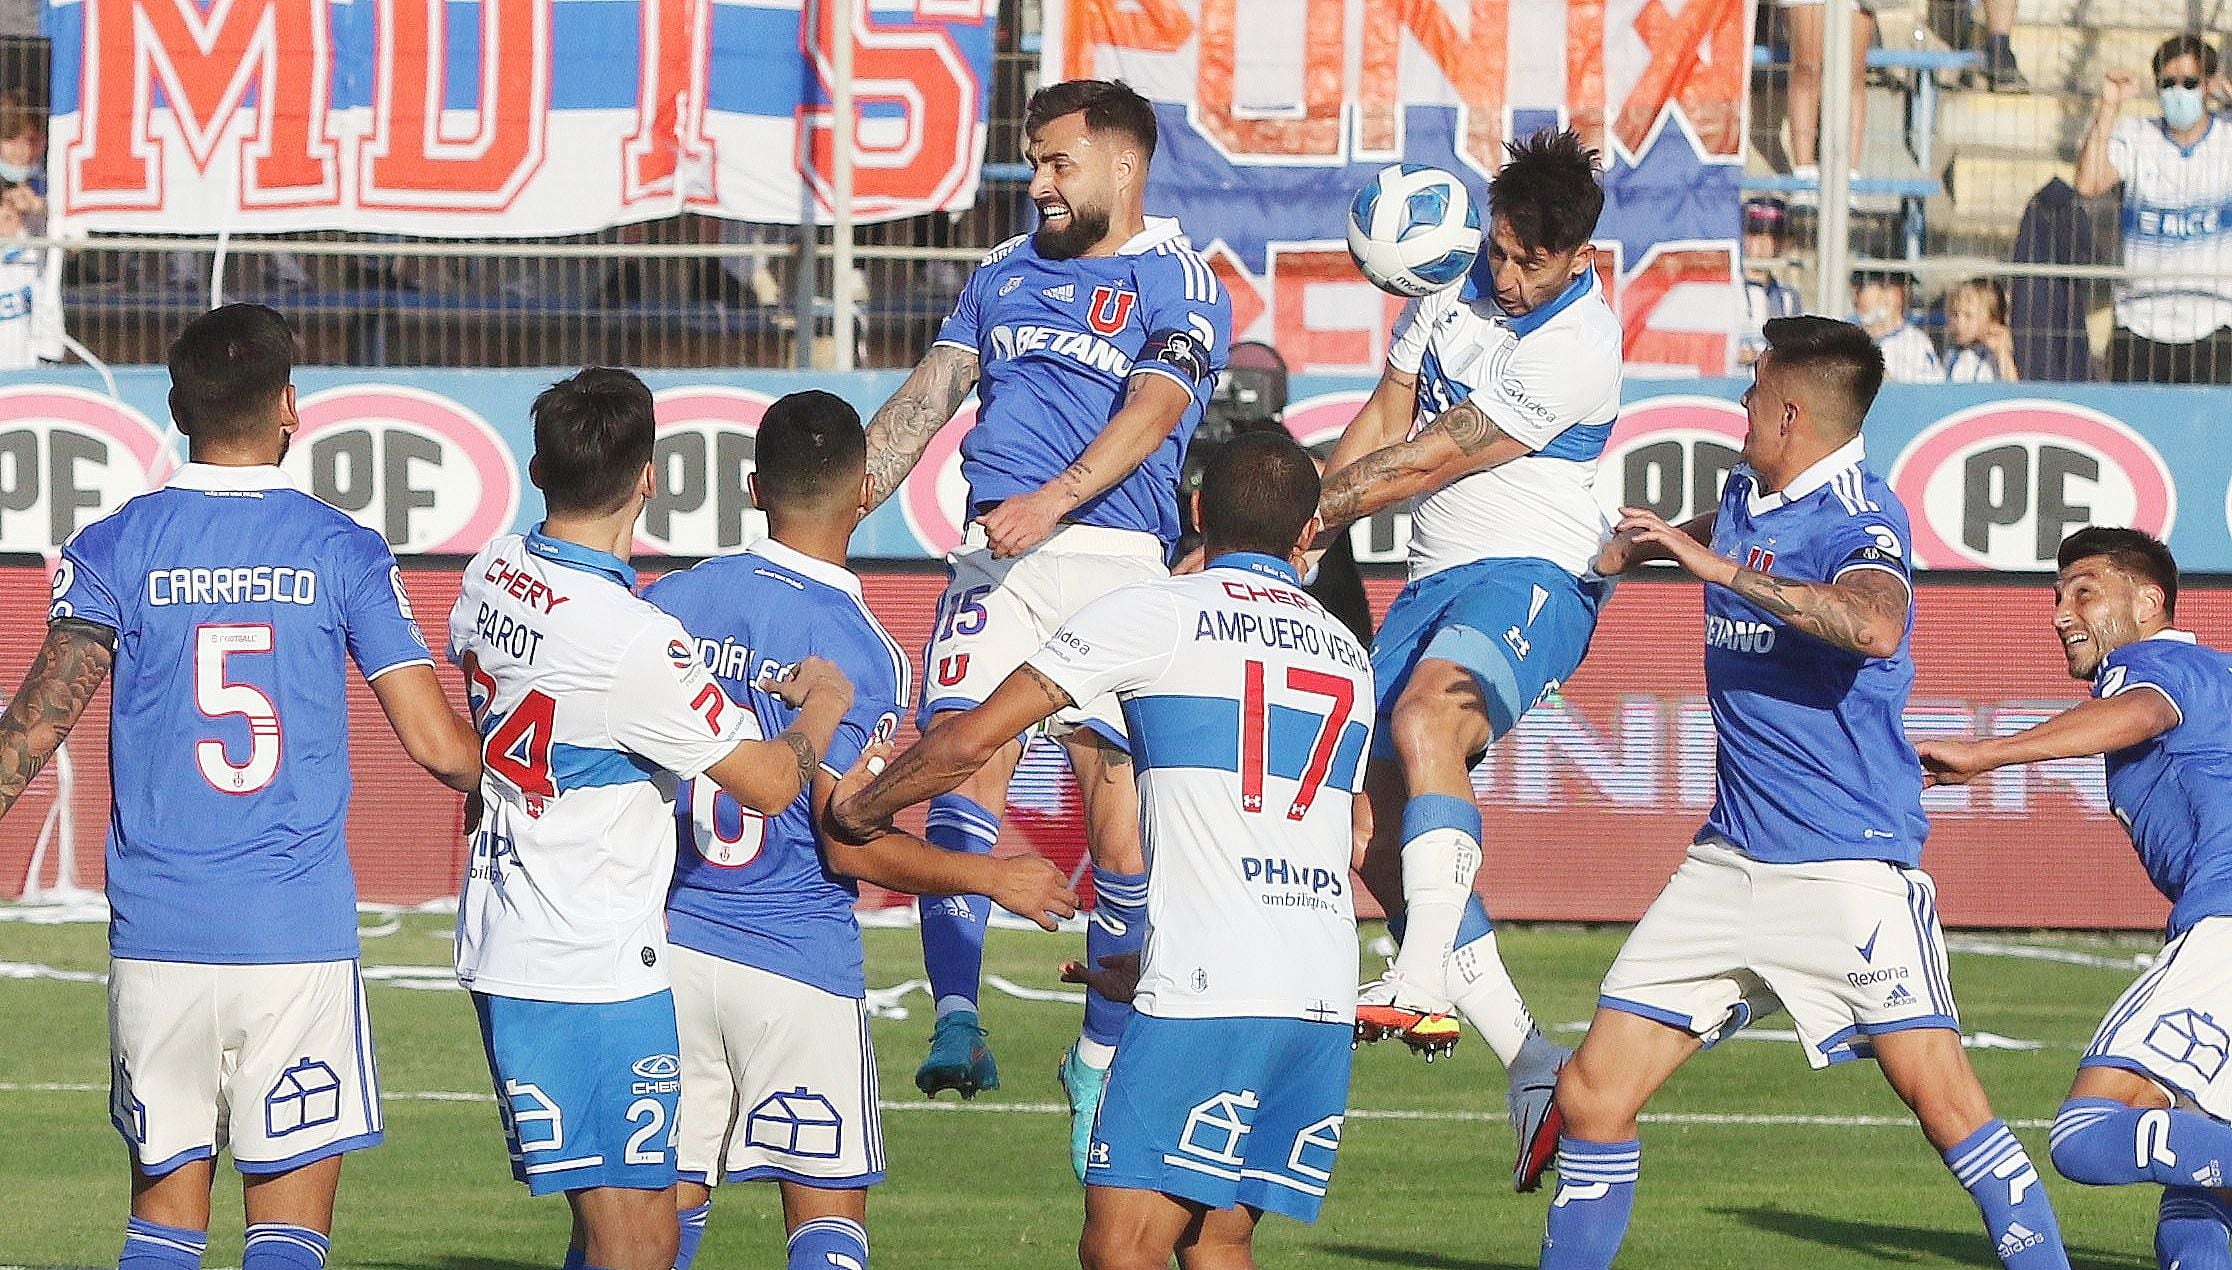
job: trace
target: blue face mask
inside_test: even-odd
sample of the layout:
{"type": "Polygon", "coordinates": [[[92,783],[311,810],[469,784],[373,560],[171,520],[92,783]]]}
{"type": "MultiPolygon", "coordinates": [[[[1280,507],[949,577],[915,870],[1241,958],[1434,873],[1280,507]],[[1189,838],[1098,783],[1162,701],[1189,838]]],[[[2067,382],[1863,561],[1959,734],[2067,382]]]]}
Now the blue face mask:
{"type": "Polygon", "coordinates": [[[2203,94],[2199,88],[2185,88],[2181,86],[2161,90],[2160,99],[2165,123],[2174,131],[2183,131],[2200,122],[2203,117],[2203,94]]]}
{"type": "Polygon", "coordinates": [[[0,180],[12,184],[26,184],[36,169],[31,165],[19,165],[0,161],[0,180]]]}

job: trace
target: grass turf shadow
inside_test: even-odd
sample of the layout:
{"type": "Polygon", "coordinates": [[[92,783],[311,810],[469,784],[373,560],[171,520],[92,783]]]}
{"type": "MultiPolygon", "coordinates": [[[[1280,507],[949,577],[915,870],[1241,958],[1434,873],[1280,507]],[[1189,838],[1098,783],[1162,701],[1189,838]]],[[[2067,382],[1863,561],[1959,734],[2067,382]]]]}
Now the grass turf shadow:
{"type": "MultiPolygon", "coordinates": [[[[1980,1230],[1955,1230],[1861,1222],[1767,1206],[1747,1207],[1717,1207],[1709,1211],[1766,1232],[1863,1255],[1878,1264],[1907,1264],[1928,1256],[1982,1266],[2000,1265],[1980,1230]]],[[[2065,1242],[2074,1270],[2155,1270],[2156,1261],[2152,1254],[2087,1247],[2065,1242]]]]}
{"type": "Polygon", "coordinates": [[[1319,1244],[1321,1250],[1367,1263],[1405,1267],[1409,1270],[1534,1270],[1535,1263],[1480,1259],[1453,1255],[1348,1243],[1319,1244]]]}

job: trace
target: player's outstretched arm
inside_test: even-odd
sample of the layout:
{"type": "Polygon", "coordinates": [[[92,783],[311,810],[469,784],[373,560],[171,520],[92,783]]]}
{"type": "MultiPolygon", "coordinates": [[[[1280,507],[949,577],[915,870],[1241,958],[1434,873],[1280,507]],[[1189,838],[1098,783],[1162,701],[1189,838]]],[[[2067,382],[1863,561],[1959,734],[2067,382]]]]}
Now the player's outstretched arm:
{"type": "Polygon", "coordinates": [[[821,759],[854,698],[853,685],[834,664],[820,657],[807,657],[792,669],[788,677],[764,679],[762,685],[799,711],[789,727],[773,740],[744,740],[705,774],[745,806],[764,815],[776,815],[814,786],[821,759]]]}
{"type": "Polygon", "coordinates": [[[74,618],[62,618],[50,623],[48,634],[17,692],[0,715],[0,816],[4,816],[70,733],[112,666],[115,632],[108,627],[74,618]]]}
{"type": "MultiPolygon", "coordinates": [[[[1614,577],[1653,561],[1674,559],[1672,552],[1661,546],[1643,541],[1635,532],[1624,529],[1614,533],[1605,543],[1592,567],[1601,576],[1614,577]]],[[[1704,513],[1674,527],[1699,545],[1709,546],[1717,520],[1717,510],[1704,513]]],[[[1622,507],[1623,522],[1644,509],[1622,507]]]]}
{"type": "Polygon", "coordinates": [[[880,506],[899,487],[938,431],[949,421],[978,380],[980,365],[977,353],[951,344],[935,344],[898,390],[873,416],[867,428],[867,468],[870,478],[870,507],[880,506]]]}
{"type": "Polygon", "coordinates": [[[1064,516],[1127,478],[1166,441],[1192,403],[1192,394],[1168,374],[1136,373],[1129,379],[1123,405],[1076,460],[1039,489],[1006,499],[981,519],[995,557],[1013,556],[1034,548],[1050,537],[1064,516]]]}
{"type": "Polygon", "coordinates": [[[477,791],[482,774],[481,739],[470,723],[453,709],[432,667],[423,665],[405,665],[372,679],[371,687],[395,734],[410,758],[451,789],[469,793],[477,791]]]}
{"type": "Polygon", "coordinates": [[[1417,409],[1418,379],[1416,374],[1403,371],[1392,365],[1384,365],[1382,373],[1371,394],[1344,431],[1323,466],[1327,473],[1336,473],[1375,451],[1403,440],[1417,409]]]}
{"type": "Polygon", "coordinates": [[[1006,677],[983,704],[964,712],[942,716],[917,743],[899,755],[864,790],[839,792],[824,823],[826,834],[835,841],[858,843],[887,830],[893,817],[902,809],[950,791],[978,769],[1000,748],[1057,711],[1074,704],[1068,693],[1027,663],[1006,677]]]}
{"type": "Polygon", "coordinates": [[[1324,486],[1318,511],[1328,534],[1389,506],[1433,492],[1462,477],[1529,454],[1531,448],[1501,431],[1470,399],[1441,414],[1414,438],[1382,447],[1331,473],[1324,486]]]}
{"type": "Polygon", "coordinates": [[[2146,742],[2177,726],[2182,716],[2169,697],[2145,684],[2113,696],[2088,700],[2035,726],[2009,736],[1979,740],[1930,739],[1916,742],[1927,785],[1960,785],[1997,768],[2060,758],[2087,757],[2111,752],[2146,742]]]}
{"type": "Polygon", "coordinates": [[[1904,578],[1880,568],[1856,569],[1829,583],[1786,578],[1741,566],[1646,509],[1628,508],[1615,532],[1667,555],[1705,583],[1728,588],[1798,630],[1844,650],[1872,659],[1894,655],[1903,639],[1911,594],[1904,578]]]}

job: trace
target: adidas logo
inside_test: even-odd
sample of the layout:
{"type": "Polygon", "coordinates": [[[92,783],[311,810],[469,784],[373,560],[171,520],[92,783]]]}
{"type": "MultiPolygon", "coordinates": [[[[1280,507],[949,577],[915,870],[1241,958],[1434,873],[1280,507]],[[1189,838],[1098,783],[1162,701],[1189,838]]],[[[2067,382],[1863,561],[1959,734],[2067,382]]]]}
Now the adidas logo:
{"type": "Polygon", "coordinates": [[[2043,1243],[2045,1237],[2030,1230],[2019,1222],[2014,1222],[2010,1226],[1997,1243],[1997,1253],[2003,1259],[2043,1243]]]}
{"type": "Polygon", "coordinates": [[[1074,301],[1076,297],[1075,283],[1065,283],[1058,286],[1042,290],[1042,295],[1048,298],[1065,303],[1074,301]]]}
{"type": "Polygon", "coordinates": [[[2192,1174],[2194,1184],[2199,1187],[2208,1188],[2217,1188],[2223,1185],[2222,1171],[2218,1163],[2212,1160],[2192,1174]]]}
{"type": "Polygon", "coordinates": [[[1904,984],[1897,984],[1886,999],[1886,1005],[1900,1005],[1912,1003],[1915,999],[1913,995],[1904,984]]]}
{"type": "Polygon", "coordinates": [[[1022,283],[1023,279],[1019,276],[1009,276],[1002,284],[996,293],[1000,297],[1004,297],[1016,290],[1022,283]]]}

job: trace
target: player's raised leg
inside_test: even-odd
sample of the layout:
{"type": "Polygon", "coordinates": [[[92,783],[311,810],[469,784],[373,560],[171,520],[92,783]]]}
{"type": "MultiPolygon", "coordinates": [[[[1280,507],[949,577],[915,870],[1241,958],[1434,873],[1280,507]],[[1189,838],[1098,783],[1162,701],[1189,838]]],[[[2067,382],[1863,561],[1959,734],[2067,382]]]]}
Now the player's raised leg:
{"type": "MultiPolygon", "coordinates": [[[[984,895],[923,896],[918,903],[924,966],[934,1004],[934,1023],[930,1049],[914,1074],[916,1087],[927,1096],[951,1089],[965,1099],[1000,1086],[998,1070],[979,1011],[983,951],[993,902],[984,895]]],[[[1023,750],[1020,741],[1006,746],[958,788],[933,800],[925,822],[924,839],[935,846],[967,855],[990,856],[997,843],[1004,814],[1007,788],[1023,750]]],[[[954,715],[957,711],[941,711],[931,725],[954,715]]]]}
{"type": "MultiPolygon", "coordinates": [[[[1147,923],[1147,877],[1140,843],[1137,781],[1128,750],[1092,724],[1074,730],[1062,740],[1078,782],[1094,871],[1094,906],[1086,937],[1086,965],[1099,966],[1105,958],[1137,954],[1144,947],[1147,923]]],[[[1134,1014],[1129,1000],[1114,1000],[1089,983],[1081,1035],[1061,1060],[1057,1074],[1070,1108],[1072,1169],[1081,1182],[1085,1180],[1086,1154],[1103,1087],[1117,1044],[1134,1014]]]]}

